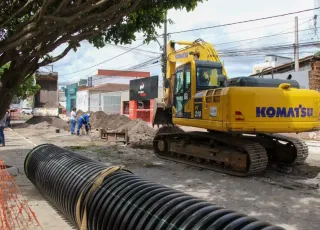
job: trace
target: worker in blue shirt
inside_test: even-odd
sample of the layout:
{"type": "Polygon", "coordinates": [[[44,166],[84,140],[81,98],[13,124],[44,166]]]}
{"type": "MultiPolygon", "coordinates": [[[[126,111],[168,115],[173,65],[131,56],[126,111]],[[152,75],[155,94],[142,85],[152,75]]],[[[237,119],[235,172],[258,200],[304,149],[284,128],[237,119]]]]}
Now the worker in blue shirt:
{"type": "Polygon", "coordinates": [[[88,135],[89,130],[89,126],[91,129],[91,126],[89,120],[90,114],[85,114],[81,116],[78,119],[77,135],[79,136],[80,134],[80,130],[83,124],[84,125],[85,125],[86,132],[88,135]]]}

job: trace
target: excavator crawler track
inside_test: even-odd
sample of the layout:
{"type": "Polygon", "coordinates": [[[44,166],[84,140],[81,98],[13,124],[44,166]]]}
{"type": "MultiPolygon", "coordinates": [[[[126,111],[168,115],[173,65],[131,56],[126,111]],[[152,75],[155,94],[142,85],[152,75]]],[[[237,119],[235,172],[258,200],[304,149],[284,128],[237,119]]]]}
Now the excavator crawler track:
{"type": "Polygon", "coordinates": [[[277,134],[262,134],[261,136],[270,140],[272,140],[277,143],[278,143],[278,145],[274,144],[272,148],[265,147],[270,154],[269,158],[269,162],[273,164],[277,164],[289,166],[304,164],[308,155],[308,147],[304,141],[300,139],[286,136],[285,135],[277,134]],[[279,157],[275,157],[275,160],[271,157],[275,155],[274,154],[283,156],[279,160],[279,157]],[[286,142],[286,144],[280,144],[280,142],[286,142]],[[283,145],[279,147],[279,145],[283,145]],[[282,158],[285,157],[287,158],[282,158]]]}
{"type": "Polygon", "coordinates": [[[265,171],[268,164],[268,159],[267,152],[260,143],[245,138],[241,136],[232,136],[228,134],[218,132],[213,134],[212,133],[198,132],[185,132],[181,133],[165,133],[156,135],[153,142],[154,153],[160,158],[194,166],[220,172],[231,175],[245,177],[260,174],[265,171]]]}

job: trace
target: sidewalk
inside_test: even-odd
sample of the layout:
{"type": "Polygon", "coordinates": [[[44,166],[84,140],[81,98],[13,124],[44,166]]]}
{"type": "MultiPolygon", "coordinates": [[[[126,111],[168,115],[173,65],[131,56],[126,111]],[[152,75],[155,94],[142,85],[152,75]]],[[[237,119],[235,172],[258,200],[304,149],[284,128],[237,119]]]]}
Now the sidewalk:
{"type": "Polygon", "coordinates": [[[4,161],[5,164],[17,167],[19,171],[18,175],[14,178],[21,191],[23,195],[27,200],[30,207],[32,209],[40,223],[41,227],[44,229],[51,229],[68,230],[72,229],[72,226],[68,225],[58,212],[54,210],[50,204],[44,198],[34,186],[27,178],[24,173],[24,169],[23,167],[25,158],[28,152],[37,145],[27,139],[11,129],[5,129],[6,147],[0,147],[0,159],[4,161]]]}

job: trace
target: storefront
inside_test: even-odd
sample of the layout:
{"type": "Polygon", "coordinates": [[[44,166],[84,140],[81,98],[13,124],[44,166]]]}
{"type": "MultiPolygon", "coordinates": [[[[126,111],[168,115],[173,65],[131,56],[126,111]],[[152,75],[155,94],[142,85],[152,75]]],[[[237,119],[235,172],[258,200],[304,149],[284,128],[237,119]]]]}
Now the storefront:
{"type": "Polygon", "coordinates": [[[72,108],[75,108],[76,106],[76,102],[78,87],[78,83],[73,83],[75,84],[68,85],[66,91],[66,106],[67,112],[71,112],[72,108]]]}
{"type": "Polygon", "coordinates": [[[134,120],[139,118],[147,122],[152,122],[153,116],[154,99],[158,97],[158,76],[152,76],[150,77],[133,80],[130,81],[129,98],[129,117],[134,120]]]}

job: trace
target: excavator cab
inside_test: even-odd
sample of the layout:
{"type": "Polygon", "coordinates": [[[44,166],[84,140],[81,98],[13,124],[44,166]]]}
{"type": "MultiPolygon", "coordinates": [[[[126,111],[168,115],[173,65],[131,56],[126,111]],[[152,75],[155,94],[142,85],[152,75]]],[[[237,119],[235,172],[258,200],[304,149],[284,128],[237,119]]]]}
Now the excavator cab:
{"type": "Polygon", "coordinates": [[[226,87],[227,83],[227,78],[224,74],[222,66],[220,62],[213,62],[198,60],[191,61],[177,67],[175,72],[170,79],[166,79],[165,82],[164,102],[158,102],[156,112],[155,112],[152,125],[172,126],[174,126],[172,117],[191,118],[191,111],[186,111],[185,107],[196,93],[205,90],[217,88],[226,87]]]}

